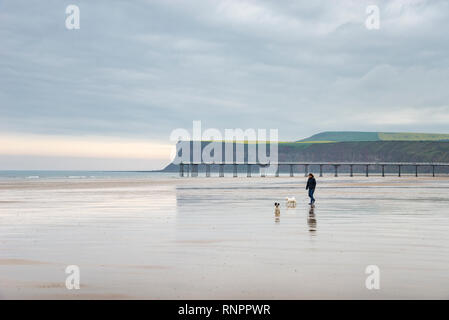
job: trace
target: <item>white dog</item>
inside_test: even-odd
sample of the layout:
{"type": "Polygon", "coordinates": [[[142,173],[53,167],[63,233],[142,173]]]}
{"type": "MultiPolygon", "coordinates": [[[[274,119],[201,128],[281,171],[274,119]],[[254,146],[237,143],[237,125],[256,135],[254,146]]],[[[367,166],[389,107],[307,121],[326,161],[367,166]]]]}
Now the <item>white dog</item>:
{"type": "Polygon", "coordinates": [[[287,207],[296,207],[297,202],[296,201],[295,197],[286,197],[287,207]]]}

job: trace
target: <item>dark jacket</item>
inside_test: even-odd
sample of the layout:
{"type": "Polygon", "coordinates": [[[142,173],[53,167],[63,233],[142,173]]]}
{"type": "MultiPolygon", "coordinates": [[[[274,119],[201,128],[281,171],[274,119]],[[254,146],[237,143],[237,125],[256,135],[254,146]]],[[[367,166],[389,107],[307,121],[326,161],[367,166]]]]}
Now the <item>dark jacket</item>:
{"type": "Polygon", "coordinates": [[[306,189],[306,190],[311,189],[315,189],[316,185],[316,181],[315,178],[309,178],[307,182],[306,189]]]}

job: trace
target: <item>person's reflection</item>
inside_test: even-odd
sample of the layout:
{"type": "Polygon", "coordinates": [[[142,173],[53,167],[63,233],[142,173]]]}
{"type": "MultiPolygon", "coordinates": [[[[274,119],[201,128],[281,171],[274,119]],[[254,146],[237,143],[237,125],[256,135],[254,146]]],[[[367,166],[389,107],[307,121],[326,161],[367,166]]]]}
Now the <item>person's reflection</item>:
{"type": "Polygon", "coordinates": [[[309,210],[308,218],[307,219],[309,230],[309,232],[314,233],[316,232],[317,228],[317,223],[316,216],[314,212],[314,207],[311,207],[309,210]]]}

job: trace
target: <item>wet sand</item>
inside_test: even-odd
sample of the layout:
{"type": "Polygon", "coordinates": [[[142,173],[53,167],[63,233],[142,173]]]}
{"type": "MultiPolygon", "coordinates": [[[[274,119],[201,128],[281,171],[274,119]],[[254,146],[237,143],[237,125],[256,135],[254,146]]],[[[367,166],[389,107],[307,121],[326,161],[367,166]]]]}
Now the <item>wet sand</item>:
{"type": "Polygon", "coordinates": [[[11,299],[294,299],[392,299],[405,298],[448,299],[449,293],[449,177],[368,177],[319,178],[314,212],[310,211],[303,177],[259,178],[188,178],[158,177],[153,179],[122,178],[118,179],[10,179],[0,180],[0,299],[11,299]],[[81,290],[65,289],[66,265],[79,265],[81,272],[81,290]],[[365,268],[369,265],[378,265],[381,273],[380,290],[368,290],[365,286],[365,268]],[[298,207],[286,209],[284,201],[285,196],[296,196],[298,207]],[[276,200],[281,202],[281,214],[276,218],[273,204],[276,200]]]}

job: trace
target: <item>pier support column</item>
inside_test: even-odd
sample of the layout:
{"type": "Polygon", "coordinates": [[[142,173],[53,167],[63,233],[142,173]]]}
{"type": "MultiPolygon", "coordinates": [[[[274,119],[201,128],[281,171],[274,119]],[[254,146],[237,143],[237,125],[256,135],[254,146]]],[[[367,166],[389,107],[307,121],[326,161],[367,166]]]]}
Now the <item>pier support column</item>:
{"type": "Polygon", "coordinates": [[[237,177],[237,164],[233,164],[233,177],[237,177]]]}
{"type": "Polygon", "coordinates": [[[350,177],[353,177],[353,166],[351,163],[350,168],[350,177]]]}
{"type": "Polygon", "coordinates": [[[224,164],[220,164],[219,167],[219,177],[224,177],[224,164]]]}
{"type": "Polygon", "coordinates": [[[189,177],[190,167],[190,165],[188,164],[186,165],[185,166],[185,176],[188,177],[189,177]]]}
{"type": "Polygon", "coordinates": [[[418,177],[418,165],[416,165],[415,168],[415,176],[418,177]]]}
{"type": "Polygon", "coordinates": [[[184,177],[184,164],[182,163],[180,163],[179,168],[179,173],[180,177],[184,177]]]}
{"type": "Polygon", "coordinates": [[[323,175],[323,165],[320,164],[319,175],[321,178],[323,175]]]}
{"type": "Polygon", "coordinates": [[[308,169],[309,165],[307,164],[305,164],[304,167],[304,177],[307,177],[308,173],[308,169]]]}
{"type": "Polygon", "coordinates": [[[433,165],[432,168],[432,176],[435,177],[435,165],[433,165]]]}
{"type": "Polygon", "coordinates": [[[276,169],[275,173],[275,177],[279,177],[279,173],[280,167],[279,165],[279,164],[275,166],[277,166],[276,169]]]}
{"type": "Polygon", "coordinates": [[[260,174],[261,177],[265,177],[266,175],[266,167],[259,166],[259,170],[260,174]]]}
{"type": "Polygon", "coordinates": [[[398,165],[398,177],[401,177],[401,165],[398,165]]]}
{"type": "Polygon", "coordinates": [[[251,165],[249,164],[247,164],[247,177],[251,177],[251,165]]]}
{"type": "Polygon", "coordinates": [[[295,176],[293,174],[293,165],[290,164],[290,177],[291,177],[295,176]]]}
{"type": "Polygon", "coordinates": [[[382,177],[385,177],[385,165],[382,165],[382,177]]]}
{"type": "Polygon", "coordinates": [[[198,166],[197,164],[193,164],[191,167],[191,176],[194,177],[198,177],[198,166]]]}
{"type": "Polygon", "coordinates": [[[369,175],[369,165],[366,165],[366,177],[370,176],[369,175]]]}
{"type": "Polygon", "coordinates": [[[206,177],[210,177],[210,164],[206,164],[206,177]]]}
{"type": "Polygon", "coordinates": [[[337,177],[338,177],[338,165],[334,165],[334,173],[335,171],[334,176],[337,177]]]}

